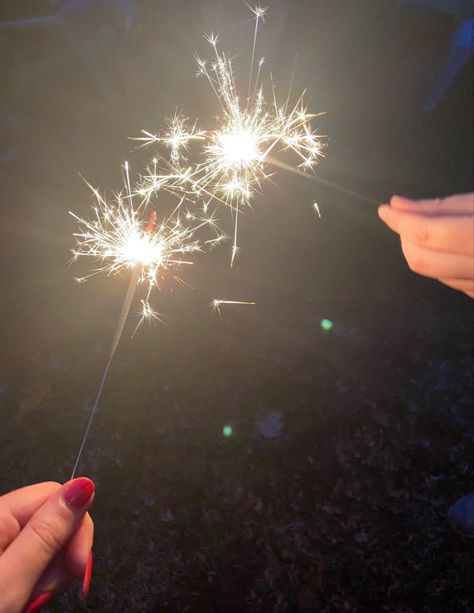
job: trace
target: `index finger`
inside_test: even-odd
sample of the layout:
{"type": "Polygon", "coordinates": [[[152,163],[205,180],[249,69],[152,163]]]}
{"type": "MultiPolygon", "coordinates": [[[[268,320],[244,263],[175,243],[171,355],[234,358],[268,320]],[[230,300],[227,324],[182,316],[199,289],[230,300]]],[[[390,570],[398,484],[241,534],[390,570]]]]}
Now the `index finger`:
{"type": "Polygon", "coordinates": [[[395,210],[388,206],[383,206],[378,209],[380,217],[390,228],[401,236],[422,247],[436,251],[472,256],[474,252],[474,245],[473,218],[467,215],[459,216],[437,216],[433,217],[409,213],[395,210]]]}

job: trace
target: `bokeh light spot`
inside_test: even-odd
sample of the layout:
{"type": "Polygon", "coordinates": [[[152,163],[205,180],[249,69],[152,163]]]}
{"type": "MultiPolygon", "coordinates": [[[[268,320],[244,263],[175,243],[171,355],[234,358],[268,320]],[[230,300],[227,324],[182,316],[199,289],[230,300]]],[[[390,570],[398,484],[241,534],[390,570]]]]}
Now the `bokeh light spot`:
{"type": "Polygon", "coordinates": [[[228,437],[232,436],[233,432],[233,430],[232,426],[228,425],[225,425],[223,428],[222,432],[224,437],[228,437]]]}
{"type": "Polygon", "coordinates": [[[330,331],[333,327],[333,322],[330,320],[325,318],[321,320],[320,325],[322,330],[326,331],[330,331]]]}

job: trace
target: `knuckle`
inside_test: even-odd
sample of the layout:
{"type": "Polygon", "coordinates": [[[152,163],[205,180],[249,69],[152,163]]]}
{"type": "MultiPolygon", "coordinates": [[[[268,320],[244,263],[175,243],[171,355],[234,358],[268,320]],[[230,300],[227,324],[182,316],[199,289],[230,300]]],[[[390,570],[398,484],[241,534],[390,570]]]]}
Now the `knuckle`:
{"type": "Polygon", "coordinates": [[[52,523],[42,519],[33,517],[30,523],[30,527],[44,552],[51,556],[57,553],[62,548],[63,544],[61,539],[58,535],[52,523]]]}

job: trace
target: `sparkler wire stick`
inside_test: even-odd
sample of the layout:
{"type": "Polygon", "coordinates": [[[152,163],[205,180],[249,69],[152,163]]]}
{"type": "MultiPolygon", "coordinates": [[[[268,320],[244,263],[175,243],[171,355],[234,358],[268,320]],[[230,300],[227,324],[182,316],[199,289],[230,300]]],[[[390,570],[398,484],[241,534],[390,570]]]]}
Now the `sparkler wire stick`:
{"type": "Polygon", "coordinates": [[[326,187],[353,197],[368,204],[379,205],[381,201],[371,197],[344,187],[338,184],[322,178],[316,175],[310,174],[274,158],[272,157],[267,159],[270,164],[280,169],[285,170],[303,177],[307,179],[320,184],[326,187]]]}
{"type": "MultiPolygon", "coordinates": [[[[123,332],[130,310],[133,299],[141,273],[141,268],[138,264],[134,269],[132,275],[122,306],[112,340],[107,362],[99,386],[98,391],[78,453],[71,476],[71,480],[75,476],[84,447],[92,426],[98,407],[112,361],[122,336],[123,332]]],[[[157,217],[156,212],[152,212],[150,219],[146,228],[146,233],[150,235],[157,217]]]]}
{"type": "Polygon", "coordinates": [[[103,374],[98,391],[80,447],[71,476],[71,480],[75,476],[82,453],[92,425],[105,384],[112,361],[121,338],[125,324],[126,323],[141,271],[138,265],[133,272],[127,291],[121,310],[112,341],[107,362],[103,374]]]}

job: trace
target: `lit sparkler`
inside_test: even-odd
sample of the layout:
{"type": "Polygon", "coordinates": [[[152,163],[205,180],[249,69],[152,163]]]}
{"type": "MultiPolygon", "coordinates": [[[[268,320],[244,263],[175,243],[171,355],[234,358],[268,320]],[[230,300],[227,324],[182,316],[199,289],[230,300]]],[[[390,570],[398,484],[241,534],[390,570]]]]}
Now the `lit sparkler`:
{"type": "Polygon", "coordinates": [[[196,237],[196,232],[204,226],[214,227],[215,223],[212,217],[198,218],[191,214],[185,216],[183,220],[178,209],[162,221],[158,223],[157,214],[154,210],[147,219],[143,216],[148,199],[135,205],[130,181],[129,168],[126,162],[125,167],[125,195],[118,194],[111,205],[97,190],[91,187],[95,195],[94,216],[90,221],[71,213],[79,223],[80,231],[75,234],[77,244],[73,252],[74,260],[83,257],[91,258],[97,265],[95,270],[87,276],[80,279],[80,283],[91,276],[102,272],[111,275],[115,275],[125,271],[131,273],[130,281],[114,333],[106,364],[84,436],[76,460],[71,479],[75,475],[81,455],[97,409],[112,361],[124,330],[137,288],[141,283],[146,286],[146,298],[141,300],[142,306],[141,317],[135,331],[144,320],[160,319],[157,313],[153,310],[149,301],[152,291],[169,277],[180,280],[176,271],[183,266],[192,264],[190,255],[203,250],[202,241],[196,237]]]}
{"type": "Polygon", "coordinates": [[[149,299],[153,289],[159,287],[160,281],[174,274],[177,269],[192,263],[187,256],[202,250],[202,243],[195,235],[198,229],[206,225],[214,226],[213,218],[197,218],[192,215],[181,217],[180,213],[175,211],[171,216],[158,223],[154,213],[148,222],[144,216],[144,206],[134,206],[132,197],[119,195],[113,204],[109,204],[96,189],[92,188],[95,196],[94,216],[92,220],[85,220],[72,213],[80,225],[80,231],[75,234],[77,245],[73,252],[74,258],[85,257],[93,259],[97,265],[94,271],[82,279],[86,279],[101,272],[113,275],[126,271],[139,270],[138,283],[146,284],[146,299],[144,303],[143,317],[153,312],[149,304],[149,299]]]}
{"type": "MultiPolygon", "coordinates": [[[[301,95],[294,103],[290,103],[290,96],[283,105],[278,105],[273,88],[273,101],[270,105],[265,101],[263,90],[258,84],[259,72],[249,97],[244,101],[239,97],[231,60],[218,50],[216,36],[207,37],[214,50],[214,61],[209,68],[204,60],[197,59],[200,71],[209,81],[220,103],[222,113],[217,130],[209,131],[204,146],[205,161],[198,165],[198,170],[201,174],[199,182],[231,208],[234,216],[234,239],[232,253],[232,261],[237,253],[237,238],[238,216],[243,206],[249,204],[253,193],[268,178],[273,156],[279,152],[292,151],[299,160],[298,167],[308,170],[314,167],[322,153],[320,137],[312,131],[310,124],[315,115],[308,112],[301,95]]],[[[256,13],[257,24],[262,14],[256,13]]]]}
{"type": "MultiPolygon", "coordinates": [[[[219,102],[221,114],[217,121],[217,128],[203,131],[197,129],[195,124],[188,126],[183,115],[177,112],[168,126],[167,132],[161,136],[145,131],[136,139],[145,144],[163,144],[170,149],[170,164],[181,164],[186,160],[191,141],[196,140],[202,141],[199,160],[195,165],[174,173],[182,173],[180,186],[186,193],[186,197],[205,200],[207,205],[214,200],[227,206],[234,217],[234,233],[231,264],[237,252],[238,217],[243,208],[249,204],[253,195],[270,176],[272,166],[300,172],[313,169],[322,155],[322,138],[311,128],[311,121],[316,115],[308,112],[304,99],[304,93],[292,101],[291,90],[282,105],[277,102],[273,82],[271,86],[272,102],[265,101],[261,79],[264,57],[257,62],[255,58],[259,25],[266,13],[266,8],[248,6],[255,16],[255,22],[247,96],[239,93],[231,59],[218,49],[218,35],[212,34],[205,37],[213,49],[213,56],[210,62],[197,57],[198,74],[206,77],[219,102]],[[289,166],[274,157],[283,152],[292,152],[296,157],[296,166],[289,166]]],[[[159,176],[150,172],[147,181],[148,189],[152,191],[154,185],[161,187],[159,176]]]]}

